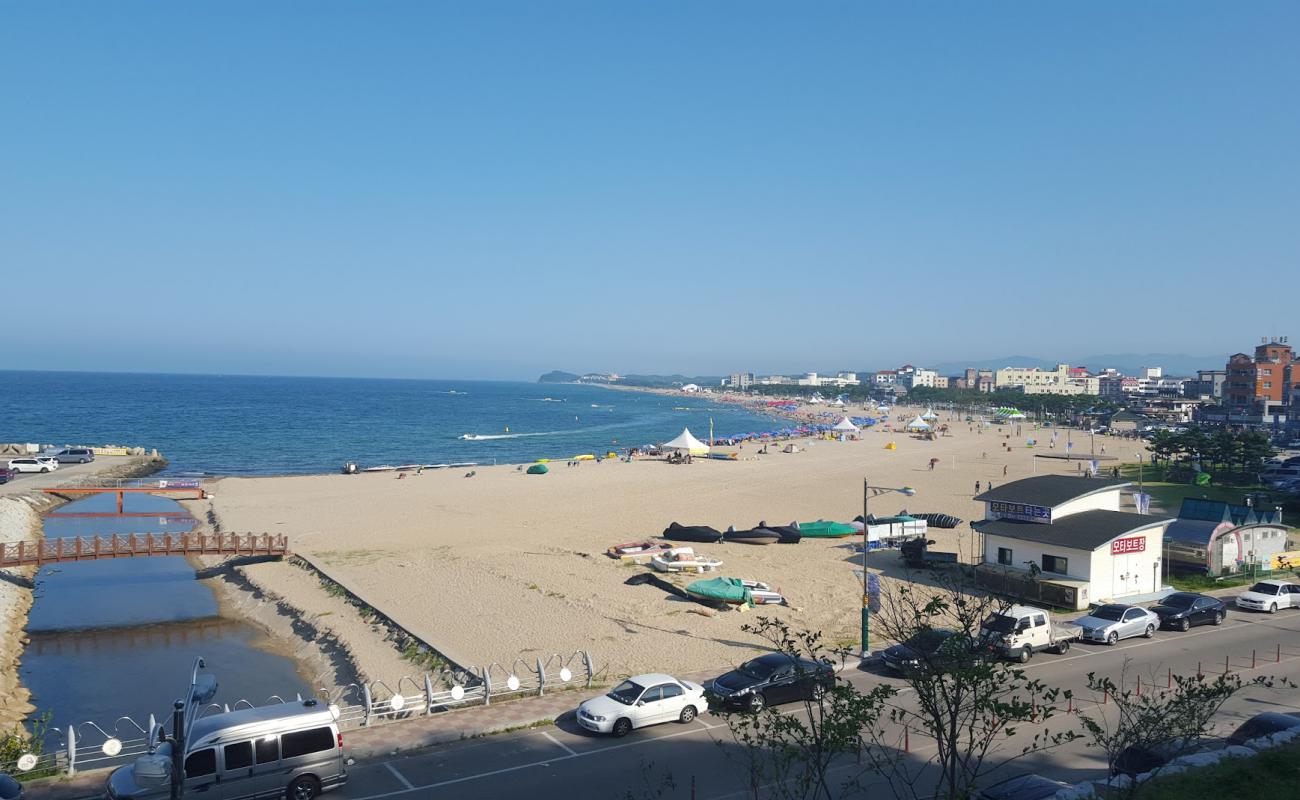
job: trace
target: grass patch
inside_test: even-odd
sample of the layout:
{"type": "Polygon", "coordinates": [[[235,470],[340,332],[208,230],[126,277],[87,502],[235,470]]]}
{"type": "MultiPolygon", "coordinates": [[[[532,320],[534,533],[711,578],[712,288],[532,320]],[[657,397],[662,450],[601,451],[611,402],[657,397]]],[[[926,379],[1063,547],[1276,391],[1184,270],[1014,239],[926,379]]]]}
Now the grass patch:
{"type": "MultiPolygon", "coordinates": [[[[1204,499],[1227,502],[1233,504],[1242,504],[1247,494],[1266,494],[1277,504],[1283,506],[1285,512],[1300,511],[1300,498],[1282,493],[1259,484],[1195,486],[1189,483],[1163,480],[1164,470],[1146,463],[1142,470],[1144,491],[1152,495],[1153,502],[1172,515],[1177,513],[1184,498],[1204,499]]],[[[1121,464],[1121,473],[1124,479],[1137,482],[1139,478],[1139,465],[1135,463],[1121,464]]]]}
{"type": "Polygon", "coordinates": [[[447,662],[438,654],[415,643],[409,643],[402,651],[402,658],[426,671],[437,671],[447,666],[447,662]]]}
{"type": "Polygon", "coordinates": [[[1218,580],[1207,575],[1187,574],[1180,575],[1174,574],[1167,579],[1169,585],[1181,591],[1198,592],[1211,591],[1219,589],[1249,585],[1256,581],[1257,577],[1246,575],[1238,575],[1226,576],[1218,580]]]}
{"type": "Polygon", "coordinates": [[[1154,780],[1139,791],[1137,797],[1141,800],[1260,800],[1264,798],[1294,797],[1300,777],[1300,745],[1292,743],[1267,750],[1252,758],[1231,759],[1212,766],[1154,780]]]}

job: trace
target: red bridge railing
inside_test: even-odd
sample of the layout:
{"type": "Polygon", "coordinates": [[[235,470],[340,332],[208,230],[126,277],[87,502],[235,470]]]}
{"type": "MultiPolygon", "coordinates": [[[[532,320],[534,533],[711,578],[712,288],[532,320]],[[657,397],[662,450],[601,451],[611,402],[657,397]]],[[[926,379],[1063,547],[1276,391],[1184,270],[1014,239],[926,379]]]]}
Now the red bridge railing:
{"type": "Polygon", "coordinates": [[[151,533],[53,539],[30,542],[0,543],[0,568],[40,565],[75,561],[138,557],[204,555],[260,556],[284,556],[290,553],[287,535],[255,534],[180,534],[151,533]]]}

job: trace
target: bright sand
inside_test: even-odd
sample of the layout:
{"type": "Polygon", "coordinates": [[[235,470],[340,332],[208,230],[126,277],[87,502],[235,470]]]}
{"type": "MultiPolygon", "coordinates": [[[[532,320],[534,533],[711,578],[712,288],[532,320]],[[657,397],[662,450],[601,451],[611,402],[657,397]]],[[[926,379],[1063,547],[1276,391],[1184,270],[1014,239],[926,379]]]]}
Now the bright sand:
{"type": "MultiPolygon", "coordinates": [[[[945,418],[953,433],[932,442],[871,428],[853,442],[813,441],[803,453],[757,455],[758,445],[747,444],[736,462],[697,461],[687,466],[659,461],[552,463],[550,475],[525,475],[513,466],[479,467],[470,479],[466,469],[429,471],[399,479],[396,473],[224,479],[215,484],[212,504],[225,531],[287,533],[293,547],[355,593],[462,665],[504,664],[585,650],[615,675],[648,671],[691,672],[725,667],[751,656],[757,641],[740,627],[760,614],[780,617],[794,626],[821,630],[829,644],[851,646],[857,641],[861,590],[851,540],[805,540],[797,545],[695,545],[696,549],[725,562],[719,574],[762,580],[786,593],[791,607],[762,606],[744,613],[727,611],[708,617],[686,612],[699,606],[650,585],[628,586],[623,582],[650,566],[628,567],[603,555],[611,544],[657,536],[669,522],[748,528],[763,520],[775,524],[823,519],[847,521],[862,512],[863,477],[876,486],[915,486],[916,497],[888,493],[871,499],[871,512],[881,516],[907,510],[950,513],[966,521],[982,518],[982,505],[973,501],[975,480],[1000,484],[1035,474],[1075,474],[1079,462],[1032,458],[1035,453],[1063,453],[1067,433],[1061,428],[1054,451],[1047,448],[1052,430],[994,426],[977,435],[961,417],[945,418]],[[1036,450],[1024,446],[1028,436],[1040,439],[1036,450]]],[[[965,522],[955,530],[930,529],[937,549],[971,554],[973,539],[965,522]]],[[[1144,443],[1097,436],[1097,450],[1132,461],[1144,443]]],[[[896,552],[872,554],[871,570],[901,575],[896,552]]],[[[314,615],[312,595],[281,586],[286,601],[314,615]]],[[[1089,434],[1073,431],[1075,454],[1088,453],[1089,434]]]]}

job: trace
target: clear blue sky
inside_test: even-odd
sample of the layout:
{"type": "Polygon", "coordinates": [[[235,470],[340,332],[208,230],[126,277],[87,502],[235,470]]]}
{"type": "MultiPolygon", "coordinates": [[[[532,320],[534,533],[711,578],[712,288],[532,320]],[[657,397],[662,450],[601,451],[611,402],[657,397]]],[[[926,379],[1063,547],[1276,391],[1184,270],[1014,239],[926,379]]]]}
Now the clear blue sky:
{"type": "Polygon", "coordinates": [[[0,301],[6,329],[0,367],[395,376],[531,378],[548,369],[705,373],[870,367],[1023,353],[1050,358],[1101,352],[1232,353],[1268,334],[1298,335],[1295,292],[1300,265],[1300,2],[984,3],[542,2],[52,3],[0,3],[0,301]]]}

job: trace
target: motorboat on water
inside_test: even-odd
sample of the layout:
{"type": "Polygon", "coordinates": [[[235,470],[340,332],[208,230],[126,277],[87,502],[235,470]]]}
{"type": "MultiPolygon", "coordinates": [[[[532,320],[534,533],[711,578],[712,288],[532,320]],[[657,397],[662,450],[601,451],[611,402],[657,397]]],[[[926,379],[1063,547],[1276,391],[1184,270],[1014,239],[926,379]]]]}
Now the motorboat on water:
{"type": "Polygon", "coordinates": [[[663,572],[692,572],[699,573],[715,571],[724,562],[709,557],[701,553],[695,553],[692,547],[688,546],[679,547],[651,556],[650,563],[657,570],[663,572]]]}

